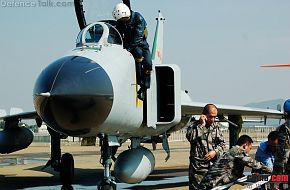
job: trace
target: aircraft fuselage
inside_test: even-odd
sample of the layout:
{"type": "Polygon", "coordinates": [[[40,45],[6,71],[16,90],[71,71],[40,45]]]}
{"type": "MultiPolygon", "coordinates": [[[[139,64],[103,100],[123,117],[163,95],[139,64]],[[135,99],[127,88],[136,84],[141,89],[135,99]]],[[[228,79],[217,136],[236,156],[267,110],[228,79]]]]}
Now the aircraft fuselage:
{"type": "MultiPolygon", "coordinates": [[[[34,104],[37,112],[41,117],[52,129],[70,136],[93,136],[100,133],[104,133],[114,135],[132,133],[141,126],[143,115],[142,101],[138,100],[136,96],[137,88],[136,80],[135,63],[133,56],[119,44],[110,43],[101,38],[99,42],[90,47],[78,47],[46,67],[39,76],[34,87],[34,104]]],[[[107,25],[103,24],[104,30],[107,25]]],[[[102,35],[106,35],[104,31],[102,35]]]]}

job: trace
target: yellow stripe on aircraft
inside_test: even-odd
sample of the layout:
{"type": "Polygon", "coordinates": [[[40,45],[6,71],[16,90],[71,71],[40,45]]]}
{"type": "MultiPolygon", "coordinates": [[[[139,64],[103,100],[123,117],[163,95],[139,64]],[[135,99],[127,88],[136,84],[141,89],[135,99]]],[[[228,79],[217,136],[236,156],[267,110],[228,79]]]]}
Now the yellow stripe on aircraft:
{"type": "Polygon", "coordinates": [[[136,74],[136,69],[134,73],[135,75],[134,76],[134,80],[135,86],[134,95],[136,103],[136,107],[143,107],[143,101],[142,101],[137,97],[137,93],[140,87],[139,86],[137,83],[136,74]]]}

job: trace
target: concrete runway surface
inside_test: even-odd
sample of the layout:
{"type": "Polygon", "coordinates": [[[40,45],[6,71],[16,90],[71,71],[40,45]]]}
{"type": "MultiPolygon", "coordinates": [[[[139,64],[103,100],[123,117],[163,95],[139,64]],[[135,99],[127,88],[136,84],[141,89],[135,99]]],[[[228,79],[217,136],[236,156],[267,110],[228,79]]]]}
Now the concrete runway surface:
{"type": "MultiPolygon", "coordinates": [[[[59,178],[59,174],[50,168],[48,168],[43,171],[41,169],[50,157],[50,148],[49,144],[45,144],[35,143],[26,149],[10,154],[4,155],[0,155],[0,190],[20,189],[33,190],[61,189],[59,178]]],[[[149,189],[184,190],[188,189],[188,176],[187,172],[189,152],[189,142],[170,142],[171,154],[171,158],[165,163],[166,153],[162,148],[161,144],[157,144],[157,150],[153,151],[156,161],[155,169],[146,180],[139,184],[133,184],[117,183],[117,189],[132,189],[145,190],[149,189]]],[[[99,162],[100,158],[100,147],[96,146],[81,146],[75,143],[62,143],[62,153],[70,152],[74,156],[75,164],[75,175],[73,187],[76,190],[97,189],[97,185],[103,174],[102,166],[99,162]]],[[[124,144],[118,151],[117,154],[127,149],[128,144],[124,144]]],[[[146,147],[152,150],[151,144],[145,144],[146,147]]]]}

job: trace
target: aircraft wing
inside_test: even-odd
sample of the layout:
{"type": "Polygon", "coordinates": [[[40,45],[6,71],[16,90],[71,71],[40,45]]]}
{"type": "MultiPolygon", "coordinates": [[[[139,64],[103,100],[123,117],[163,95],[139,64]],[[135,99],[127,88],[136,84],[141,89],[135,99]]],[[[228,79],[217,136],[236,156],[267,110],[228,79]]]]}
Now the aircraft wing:
{"type": "MultiPolygon", "coordinates": [[[[218,110],[218,114],[227,115],[237,115],[253,117],[264,117],[277,119],[281,119],[283,115],[283,112],[277,110],[269,109],[264,109],[247,107],[239,106],[228,105],[218,104],[214,104],[217,106],[218,110]]],[[[181,104],[181,108],[183,116],[184,115],[199,115],[202,113],[203,107],[208,103],[195,102],[191,101],[189,97],[188,96],[186,101],[185,99],[187,98],[182,98],[183,100],[181,104]]]]}
{"type": "Polygon", "coordinates": [[[0,116],[0,120],[6,121],[5,122],[3,130],[0,130],[0,154],[6,154],[10,153],[27,148],[32,142],[34,136],[32,131],[28,128],[20,126],[19,123],[22,119],[35,119],[36,122],[38,127],[40,127],[42,122],[42,121],[39,117],[36,111],[28,112],[24,112],[22,111],[18,113],[11,113],[8,115],[3,111],[2,111],[0,116]]]}
{"type": "Polygon", "coordinates": [[[39,117],[36,111],[32,111],[30,112],[23,112],[16,114],[1,116],[0,115],[0,120],[6,120],[4,121],[11,120],[27,119],[35,119],[39,117]]]}

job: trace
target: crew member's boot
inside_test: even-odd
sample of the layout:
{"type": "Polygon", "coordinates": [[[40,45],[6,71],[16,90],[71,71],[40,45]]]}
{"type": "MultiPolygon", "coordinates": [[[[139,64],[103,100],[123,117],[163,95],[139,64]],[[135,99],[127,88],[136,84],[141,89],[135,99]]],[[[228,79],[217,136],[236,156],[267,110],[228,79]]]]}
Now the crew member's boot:
{"type": "Polygon", "coordinates": [[[137,93],[137,97],[141,100],[144,101],[145,99],[146,87],[145,89],[143,85],[141,85],[141,86],[137,93]]]}
{"type": "Polygon", "coordinates": [[[150,87],[150,76],[151,72],[150,70],[146,70],[144,69],[142,73],[141,79],[141,83],[140,86],[141,86],[138,92],[137,91],[137,96],[140,100],[144,101],[146,96],[147,89],[151,88],[150,87]]]}

